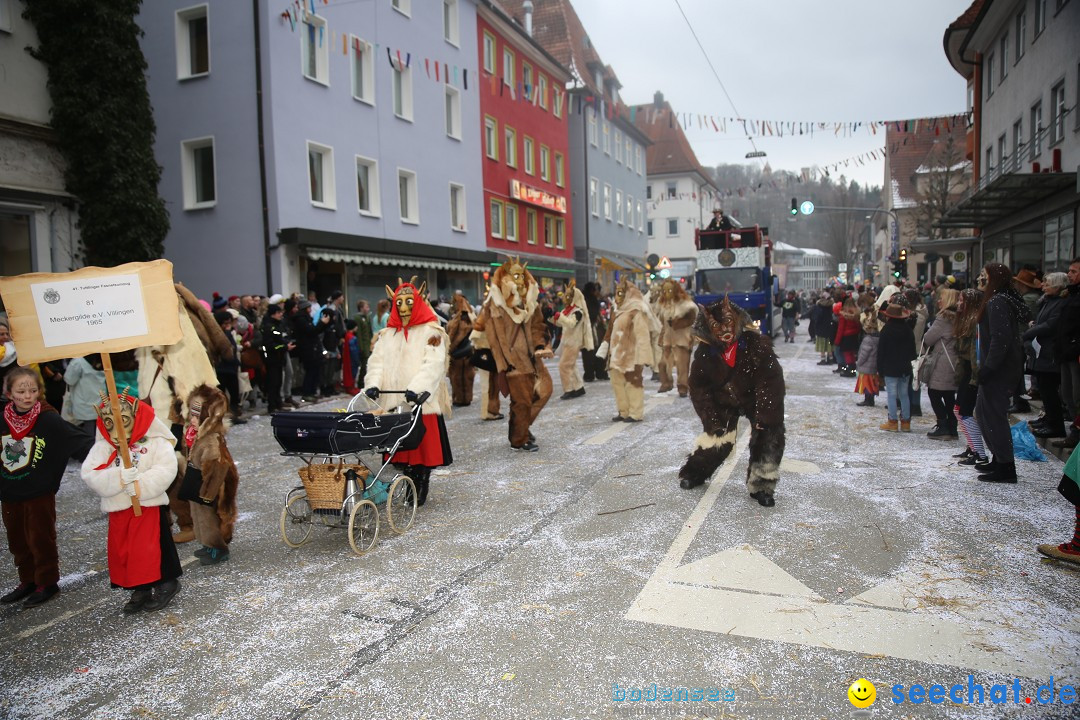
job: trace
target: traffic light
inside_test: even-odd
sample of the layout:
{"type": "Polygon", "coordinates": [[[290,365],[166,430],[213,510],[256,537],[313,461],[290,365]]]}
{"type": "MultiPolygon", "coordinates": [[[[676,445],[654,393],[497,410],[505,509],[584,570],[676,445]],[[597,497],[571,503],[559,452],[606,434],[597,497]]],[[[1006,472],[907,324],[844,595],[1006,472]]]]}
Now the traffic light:
{"type": "Polygon", "coordinates": [[[906,263],[907,259],[907,251],[906,247],[899,250],[899,261],[906,263]]]}
{"type": "Polygon", "coordinates": [[[790,213],[793,217],[798,215],[798,203],[797,198],[791,198],[791,204],[790,213]]]}

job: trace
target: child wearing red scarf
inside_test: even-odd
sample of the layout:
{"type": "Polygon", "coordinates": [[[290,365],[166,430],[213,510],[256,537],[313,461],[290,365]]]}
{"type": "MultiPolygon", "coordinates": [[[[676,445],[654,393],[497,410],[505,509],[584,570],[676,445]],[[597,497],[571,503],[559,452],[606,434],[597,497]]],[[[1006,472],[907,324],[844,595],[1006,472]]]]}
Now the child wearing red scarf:
{"type": "Polygon", "coordinates": [[[82,466],[82,477],[87,486],[101,497],[101,509],[109,514],[108,545],[108,565],[112,586],[132,590],[132,595],[123,608],[124,614],[158,610],[166,606],[179,589],[180,561],[172,538],[170,517],[164,506],[168,504],[167,490],[177,476],[177,459],[174,449],[176,441],[169,428],[158,419],[150,405],[128,396],[126,392],[120,396],[122,418],[132,467],[124,469],[117,448],[117,432],[106,398],[98,408],[97,439],[82,466]],[[139,498],[142,515],[134,515],[131,497],[139,498]]]}
{"type": "Polygon", "coordinates": [[[0,504],[10,550],[19,574],[20,583],[15,589],[0,598],[0,602],[8,604],[23,600],[24,607],[34,607],[47,601],[58,593],[59,570],[56,531],[55,497],[69,458],[84,459],[94,440],[81,429],[63,420],[53,408],[41,400],[44,392],[40,376],[29,368],[17,367],[7,373],[4,383],[4,394],[10,401],[3,408],[2,441],[2,464],[0,468],[0,504]]]}

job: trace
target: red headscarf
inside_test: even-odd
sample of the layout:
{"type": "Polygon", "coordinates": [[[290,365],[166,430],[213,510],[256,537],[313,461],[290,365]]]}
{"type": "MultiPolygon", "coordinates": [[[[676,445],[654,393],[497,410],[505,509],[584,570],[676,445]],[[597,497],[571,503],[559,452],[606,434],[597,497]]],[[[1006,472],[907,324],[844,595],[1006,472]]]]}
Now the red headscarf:
{"type": "MultiPolygon", "coordinates": [[[[133,447],[137,441],[145,436],[156,416],[154,410],[148,403],[140,402],[137,406],[133,427],[127,439],[129,448],[133,447]]],[[[99,416],[96,421],[98,431],[107,442],[113,447],[113,451],[104,464],[97,466],[94,470],[103,470],[110,466],[117,457],[116,445],[99,416]]]]}
{"type": "Polygon", "coordinates": [[[409,320],[409,327],[413,326],[438,321],[437,317],[427,300],[422,297],[416,287],[410,283],[403,283],[395,289],[394,298],[391,304],[392,309],[386,326],[404,332],[407,341],[407,327],[403,325],[396,303],[397,296],[406,288],[411,288],[415,299],[412,313],[409,320]]]}

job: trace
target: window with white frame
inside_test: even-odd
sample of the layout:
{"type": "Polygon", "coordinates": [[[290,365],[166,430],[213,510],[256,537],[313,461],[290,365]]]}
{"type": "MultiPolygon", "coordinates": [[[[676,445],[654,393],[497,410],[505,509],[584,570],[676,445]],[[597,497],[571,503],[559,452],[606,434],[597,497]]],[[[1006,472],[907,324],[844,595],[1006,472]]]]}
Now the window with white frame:
{"type": "Polygon", "coordinates": [[[1046,0],[1034,0],[1034,8],[1035,12],[1034,19],[1034,37],[1036,38],[1042,33],[1046,26],[1047,16],[1046,0]]]}
{"type": "Polygon", "coordinates": [[[531,65],[523,61],[522,66],[522,87],[525,93],[533,93],[533,69],[531,65]]]}
{"type": "Polygon", "coordinates": [[[997,143],[997,156],[999,161],[1001,173],[1004,174],[1008,169],[1008,164],[1007,145],[1006,134],[1002,133],[999,137],[997,143]]]}
{"type": "Polygon", "coordinates": [[[618,225],[624,225],[624,214],[622,202],[623,198],[623,192],[619,189],[615,189],[615,203],[616,221],[618,225]]]}
{"type": "Polygon", "coordinates": [[[561,118],[562,116],[564,99],[564,94],[560,89],[555,89],[553,96],[553,113],[556,118],[561,118]]]}
{"type": "Polygon", "coordinates": [[[1026,20],[1026,9],[1021,9],[1015,18],[1014,37],[1015,48],[1014,46],[1015,63],[1023,57],[1025,50],[1026,20]]]}
{"type": "Polygon", "coordinates": [[[1051,89],[1050,100],[1051,113],[1049,146],[1053,146],[1063,141],[1065,136],[1065,116],[1067,112],[1065,96],[1065,88],[1064,79],[1051,89]]]}
{"type": "Polygon", "coordinates": [[[503,52],[503,82],[513,88],[515,87],[515,56],[513,52],[510,48],[504,47],[503,52]]]}
{"type": "Polygon", "coordinates": [[[546,111],[548,108],[548,99],[547,95],[548,91],[547,77],[542,74],[538,73],[538,83],[537,83],[539,95],[539,106],[546,111]]]}
{"type": "Polygon", "coordinates": [[[565,249],[565,219],[557,216],[554,220],[555,240],[555,247],[558,249],[565,249]]]}
{"type": "Polygon", "coordinates": [[[518,210],[517,205],[508,201],[505,205],[504,232],[504,239],[510,242],[517,242],[518,236],[518,210]]]}
{"type": "Polygon", "coordinates": [[[543,215],[544,237],[544,247],[553,247],[555,238],[555,225],[553,216],[545,214],[543,215]]]}
{"type": "Polygon", "coordinates": [[[526,209],[526,226],[525,231],[527,244],[532,245],[537,245],[537,212],[532,209],[526,209]]]}
{"type": "Polygon", "coordinates": [[[333,151],[331,147],[308,141],[307,146],[307,155],[309,178],[309,193],[311,203],[317,207],[332,209],[336,207],[334,176],[333,151]]]}
{"type": "Polygon", "coordinates": [[[1013,170],[1018,172],[1022,158],[1023,139],[1022,130],[1022,118],[1016,120],[1013,125],[1012,133],[1013,153],[1013,170]]]}
{"type": "Polygon", "coordinates": [[[405,120],[412,121],[413,117],[412,68],[398,63],[392,69],[393,106],[395,116],[405,120]]]}
{"type": "Polygon", "coordinates": [[[313,14],[306,14],[303,19],[301,36],[302,70],[304,77],[325,85],[329,84],[328,70],[329,60],[329,37],[326,36],[327,30],[326,19],[313,14]]]}
{"type": "Polygon", "coordinates": [[[639,233],[644,230],[643,224],[644,220],[643,205],[640,200],[636,202],[637,221],[637,225],[639,233]]]}
{"type": "Polygon", "coordinates": [[[986,86],[986,99],[988,100],[993,94],[994,83],[993,81],[995,65],[995,56],[991,52],[984,61],[984,78],[986,86]]]}
{"type": "Polygon", "coordinates": [[[535,175],[535,157],[534,142],[532,138],[525,136],[523,140],[524,170],[528,175],[535,175]]]}
{"type": "Polygon", "coordinates": [[[634,226],[634,201],[631,195],[626,195],[626,224],[628,228],[632,230],[634,226]]]}
{"type": "MultiPolygon", "coordinates": [[[[181,80],[209,75],[210,69],[210,55],[208,25],[208,5],[205,4],[177,11],[175,15],[175,35],[177,62],[177,77],[181,80]]],[[[6,0],[0,0],[0,25],[2,25],[5,13],[10,13],[6,0]]]]}
{"type": "Polygon", "coordinates": [[[632,170],[633,165],[632,162],[632,146],[633,148],[632,140],[628,134],[626,137],[625,151],[626,157],[626,164],[627,170],[632,170]]]}
{"type": "Polygon", "coordinates": [[[669,218],[667,221],[667,236],[678,236],[678,218],[669,218]]]}
{"type": "Polygon", "coordinates": [[[449,191],[451,228],[456,231],[464,232],[467,228],[466,219],[466,213],[465,190],[464,186],[456,183],[450,183],[449,191]]]}
{"type": "Polygon", "coordinates": [[[1000,70],[998,79],[999,84],[1004,81],[1007,75],[1009,62],[1008,63],[1009,41],[1008,32],[1006,31],[999,40],[999,50],[1000,70]]]}
{"type": "Polygon", "coordinates": [[[599,185],[597,177],[590,177],[590,190],[589,199],[591,212],[593,216],[599,216],[599,185]]]}
{"type": "Polygon", "coordinates": [[[564,156],[560,153],[555,153],[555,182],[558,187],[563,187],[565,182],[564,167],[564,156]]]}
{"type": "Polygon", "coordinates": [[[606,220],[611,221],[612,219],[612,189],[610,184],[605,184],[603,190],[603,214],[606,220]]]}
{"type": "Polygon", "coordinates": [[[588,136],[590,144],[596,148],[598,145],[598,141],[597,118],[595,110],[592,108],[586,108],[587,123],[588,129],[588,136]]]}
{"type": "Polygon", "coordinates": [[[649,219],[646,223],[646,235],[649,239],[654,237],[653,226],[653,221],[649,219]]]}
{"type": "Polygon", "coordinates": [[[517,153],[516,130],[509,126],[504,126],[504,152],[507,166],[517,168],[517,153]]]}
{"type": "Polygon", "coordinates": [[[611,153],[611,141],[610,124],[604,119],[602,128],[603,140],[603,149],[605,154],[610,155],[611,153]]]}
{"type": "Polygon", "coordinates": [[[546,181],[550,181],[550,149],[541,144],[539,150],[540,178],[546,181]]]}
{"type": "Polygon", "coordinates": [[[485,116],[484,127],[485,154],[489,159],[498,160],[497,121],[494,117],[489,116],[485,116]]]}
{"type": "Polygon", "coordinates": [[[645,190],[646,188],[646,198],[647,200],[651,200],[653,196],[651,184],[647,184],[645,190]]]}
{"type": "Polygon", "coordinates": [[[641,146],[636,146],[635,151],[635,159],[636,171],[639,176],[643,174],[642,150],[641,146]]]}
{"type": "Polygon", "coordinates": [[[444,39],[449,43],[457,47],[459,44],[460,33],[459,24],[459,4],[458,0],[443,0],[443,9],[444,39]]]}
{"type": "Polygon", "coordinates": [[[377,160],[357,155],[355,159],[356,163],[357,196],[358,210],[361,214],[376,217],[380,215],[379,183],[377,160]]]}
{"type": "Polygon", "coordinates": [[[989,145],[986,149],[986,157],[985,161],[986,167],[986,172],[987,176],[991,176],[994,170],[993,159],[993,147],[989,145]]]}
{"type": "Polygon", "coordinates": [[[1043,120],[1041,101],[1036,103],[1032,106],[1030,114],[1031,118],[1030,126],[1031,142],[1031,160],[1033,161],[1041,154],[1044,131],[1042,124],[1043,120]]]}
{"type": "Polygon", "coordinates": [[[214,207],[216,203],[216,182],[214,140],[212,136],[182,142],[182,166],[183,204],[184,210],[194,210],[214,207]]]}
{"type": "Polygon", "coordinates": [[[677,183],[674,181],[670,181],[666,183],[666,195],[667,199],[673,199],[677,198],[677,183]]]}
{"type": "Polygon", "coordinates": [[[418,224],[420,219],[419,208],[419,198],[416,172],[398,168],[398,177],[399,213],[403,223],[418,224]]]}
{"type": "Polygon", "coordinates": [[[456,87],[449,85],[445,85],[445,118],[446,134],[450,137],[459,140],[461,139],[461,111],[460,92],[456,87]]]}
{"type": "Polygon", "coordinates": [[[407,16],[411,16],[411,0],[391,0],[392,7],[396,10],[407,16]]]}
{"type": "Polygon", "coordinates": [[[375,66],[373,46],[354,35],[350,37],[352,95],[354,99],[373,105],[375,101],[374,87],[375,83],[374,70],[375,66]]]}
{"type": "Polygon", "coordinates": [[[494,35],[484,30],[483,39],[483,66],[485,71],[490,74],[495,74],[496,41],[494,35]]]}
{"type": "Polygon", "coordinates": [[[494,238],[503,238],[503,228],[504,206],[503,202],[491,197],[489,206],[490,222],[490,235],[494,238]]]}
{"type": "Polygon", "coordinates": [[[622,139],[621,132],[615,129],[614,134],[614,140],[615,160],[618,164],[622,164],[622,139]]]}

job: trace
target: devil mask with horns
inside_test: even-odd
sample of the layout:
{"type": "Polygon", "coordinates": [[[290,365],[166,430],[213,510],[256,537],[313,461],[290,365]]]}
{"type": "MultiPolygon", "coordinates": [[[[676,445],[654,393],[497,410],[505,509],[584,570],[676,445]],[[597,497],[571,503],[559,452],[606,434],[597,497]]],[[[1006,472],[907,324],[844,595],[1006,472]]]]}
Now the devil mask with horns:
{"type": "Polygon", "coordinates": [[[731,303],[726,294],[722,301],[712,304],[707,308],[699,304],[699,316],[693,327],[693,334],[701,341],[715,347],[726,348],[738,342],[739,337],[745,329],[753,328],[749,315],[741,308],[731,303]]]}
{"type": "Polygon", "coordinates": [[[416,284],[417,276],[413,276],[408,283],[399,278],[397,287],[393,290],[387,285],[385,289],[392,305],[391,313],[386,326],[403,332],[407,335],[408,327],[431,322],[437,322],[437,317],[426,299],[426,282],[422,282],[418,288],[416,284]]]}

